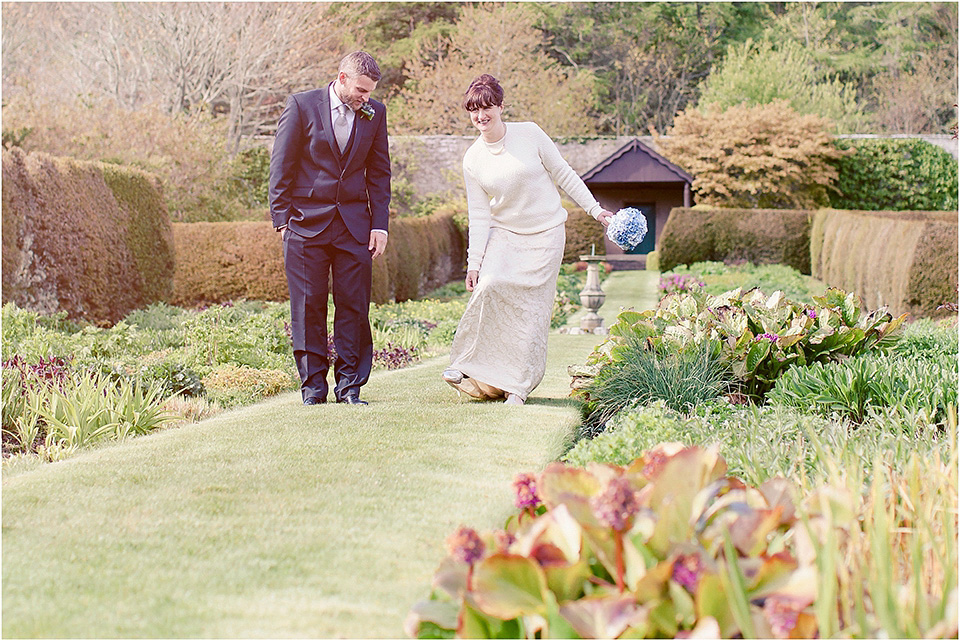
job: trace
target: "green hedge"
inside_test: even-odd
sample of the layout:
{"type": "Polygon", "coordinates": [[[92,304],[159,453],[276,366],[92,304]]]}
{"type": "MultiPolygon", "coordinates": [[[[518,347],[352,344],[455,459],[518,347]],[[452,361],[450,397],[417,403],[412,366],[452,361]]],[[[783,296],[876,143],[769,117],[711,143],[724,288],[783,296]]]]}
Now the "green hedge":
{"type": "Polygon", "coordinates": [[[589,254],[595,246],[597,255],[605,253],[605,234],[603,226],[582,209],[568,201],[564,201],[563,206],[569,213],[565,225],[566,238],[563,261],[567,263],[580,261],[579,256],[589,254]]]}
{"type": "Polygon", "coordinates": [[[66,310],[68,317],[104,324],[114,323],[133,310],[169,298],[173,289],[173,237],[158,178],[141,171],[99,163],[54,157],[41,153],[26,153],[16,148],[2,153],[2,299],[24,308],[48,314],[66,310]]]}
{"type": "Polygon", "coordinates": [[[949,313],[938,309],[944,303],[957,301],[958,273],[958,212],[878,212],[823,210],[815,215],[811,233],[811,274],[830,285],[857,292],[871,309],[886,304],[895,314],[910,313],[915,316],[934,316],[949,313]]]}
{"type": "MultiPolygon", "coordinates": [[[[239,299],[282,301],[289,299],[283,264],[281,237],[268,222],[177,223],[173,225],[177,258],[173,304],[184,306],[219,303],[239,299]]],[[[465,260],[465,238],[455,224],[451,213],[419,218],[401,218],[391,221],[387,251],[373,263],[372,300],[377,303],[414,299],[454,279],[462,277],[465,260]]]]}
{"type": "Polygon", "coordinates": [[[456,213],[438,213],[424,217],[404,217],[391,220],[388,245],[384,256],[374,262],[372,300],[378,303],[416,299],[428,292],[463,276],[466,262],[466,238],[455,222],[456,213]]]}
{"type": "Polygon", "coordinates": [[[854,153],[832,161],[839,175],[834,184],[840,193],[831,192],[830,204],[834,209],[880,211],[952,211],[958,208],[958,170],[956,160],[945,150],[921,139],[863,139],[859,140],[838,140],[837,145],[844,149],[854,149],[854,153]]]}
{"type": "Polygon", "coordinates": [[[750,262],[756,264],[782,264],[790,266],[805,274],[810,274],[810,225],[813,212],[803,210],[696,208],[673,208],[659,240],[660,270],[668,271],[677,266],[709,261],[736,262],[750,262]]]}

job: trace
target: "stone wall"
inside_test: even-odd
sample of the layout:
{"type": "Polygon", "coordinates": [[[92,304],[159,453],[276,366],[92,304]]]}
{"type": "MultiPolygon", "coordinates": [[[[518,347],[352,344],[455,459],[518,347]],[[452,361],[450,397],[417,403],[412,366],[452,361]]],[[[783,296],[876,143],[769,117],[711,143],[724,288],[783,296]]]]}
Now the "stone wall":
{"type": "MultiPolygon", "coordinates": [[[[463,155],[477,137],[473,136],[426,135],[422,136],[390,136],[391,155],[395,167],[402,166],[418,198],[434,193],[450,191],[463,193],[461,163],[463,155]]],[[[621,136],[574,139],[556,139],[561,154],[578,174],[583,175],[624,145],[635,138],[656,150],[651,136],[621,136]]],[[[887,136],[865,135],[844,135],[843,138],[921,138],[948,151],[954,158],[958,158],[958,141],[949,135],[895,135],[887,136]]]]}
{"type": "MultiPolygon", "coordinates": [[[[391,158],[395,168],[401,168],[405,177],[410,181],[418,198],[434,193],[452,191],[460,193],[463,189],[461,164],[463,155],[477,137],[471,136],[426,135],[422,136],[390,136],[391,158]]],[[[584,174],[631,140],[633,136],[556,140],[560,153],[578,174],[584,174]]],[[[646,144],[652,145],[652,138],[648,136],[637,137],[646,144]]]]}

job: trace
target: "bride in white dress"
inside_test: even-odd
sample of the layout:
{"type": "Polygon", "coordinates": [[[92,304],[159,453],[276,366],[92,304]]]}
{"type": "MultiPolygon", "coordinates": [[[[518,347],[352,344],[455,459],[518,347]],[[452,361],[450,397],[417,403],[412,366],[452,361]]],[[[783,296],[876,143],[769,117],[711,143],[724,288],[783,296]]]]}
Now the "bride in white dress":
{"type": "Polygon", "coordinates": [[[462,102],[480,136],[464,155],[463,168],[469,219],[466,289],[473,293],[453,339],[450,367],[443,372],[444,381],[476,398],[504,398],[508,404],[523,404],[542,379],[545,371],[548,334],[565,240],[564,223],[567,217],[556,185],[560,186],[576,203],[606,227],[613,213],[603,209],[577,174],[561,156],[555,144],[535,122],[505,123],[502,119],[503,91],[497,80],[486,73],[472,82],[462,102]]]}

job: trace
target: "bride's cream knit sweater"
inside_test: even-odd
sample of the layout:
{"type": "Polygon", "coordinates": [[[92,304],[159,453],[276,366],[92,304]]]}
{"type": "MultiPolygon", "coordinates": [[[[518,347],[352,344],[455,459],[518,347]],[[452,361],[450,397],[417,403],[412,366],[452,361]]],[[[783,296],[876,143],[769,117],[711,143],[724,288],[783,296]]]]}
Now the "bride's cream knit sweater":
{"type": "Polygon", "coordinates": [[[467,271],[480,269],[490,229],[496,227],[520,234],[535,234],[563,224],[567,217],[555,184],[562,188],[577,204],[595,218],[603,211],[582,180],[562,157],[553,141],[534,122],[506,123],[506,135],[498,143],[486,143],[481,136],[464,154],[463,165],[469,220],[467,271]]]}

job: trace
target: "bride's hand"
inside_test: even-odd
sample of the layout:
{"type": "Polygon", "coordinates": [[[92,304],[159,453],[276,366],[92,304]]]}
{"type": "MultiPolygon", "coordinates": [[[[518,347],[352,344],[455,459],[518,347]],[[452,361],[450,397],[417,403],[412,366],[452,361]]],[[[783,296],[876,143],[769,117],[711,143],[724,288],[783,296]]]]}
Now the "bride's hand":
{"type": "Polygon", "coordinates": [[[478,281],[478,271],[474,270],[467,272],[465,282],[466,290],[471,293],[474,289],[478,281]]]}
{"type": "Polygon", "coordinates": [[[609,226],[610,222],[610,218],[615,214],[607,210],[603,210],[597,217],[597,220],[605,227],[609,226]]]}

